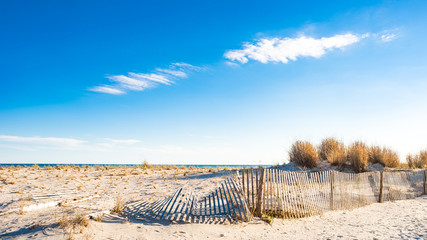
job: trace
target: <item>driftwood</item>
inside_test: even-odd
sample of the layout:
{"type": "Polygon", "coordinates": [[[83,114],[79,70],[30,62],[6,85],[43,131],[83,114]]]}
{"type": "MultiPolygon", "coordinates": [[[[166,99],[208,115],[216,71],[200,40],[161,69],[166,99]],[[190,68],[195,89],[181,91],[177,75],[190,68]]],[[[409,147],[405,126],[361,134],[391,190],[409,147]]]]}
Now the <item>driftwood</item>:
{"type": "Polygon", "coordinates": [[[4,212],[0,212],[0,216],[16,212],[26,212],[38,210],[51,207],[61,206],[65,206],[85,201],[100,197],[99,195],[96,195],[92,196],[79,199],[75,199],[70,201],[64,200],[52,201],[44,203],[35,204],[24,206],[21,208],[12,209],[4,212]]]}

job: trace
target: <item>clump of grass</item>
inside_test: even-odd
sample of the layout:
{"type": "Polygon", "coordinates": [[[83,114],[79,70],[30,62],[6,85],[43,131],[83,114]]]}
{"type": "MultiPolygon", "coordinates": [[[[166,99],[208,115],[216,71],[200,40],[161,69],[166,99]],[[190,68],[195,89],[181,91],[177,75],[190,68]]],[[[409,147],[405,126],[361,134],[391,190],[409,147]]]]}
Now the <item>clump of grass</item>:
{"type": "Polygon", "coordinates": [[[319,148],[319,158],[324,161],[327,161],[333,165],[343,167],[345,164],[347,160],[347,150],[344,144],[334,138],[325,138],[321,143],[318,148],[319,148]]]}
{"type": "Polygon", "coordinates": [[[89,221],[87,217],[81,214],[76,214],[72,219],[71,223],[76,226],[87,227],[89,225],[89,221]]]}
{"type": "Polygon", "coordinates": [[[261,221],[262,220],[271,225],[273,223],[274,217],[273,215],[269,214],[263,213],[261,217],[261,221]]]}
{"type": "Polygon", "coordinates": [[[343,168],[347,163],[348,156],[347,149],[344,145],[343,145],[338,148],[332,151],[328,154],[327,161],[333,165],[343,168]]]}
{"type": "Polygon", "coordinates": [[[68,216],[64,211],[62,217],[58,222],[60,226],[64,228],[64,229],[67,233],[66,239],[74,239],[74,234],[77,232],[83,233],[83,229],[89,226],[89,220],[84,214],[78,213],[75,214],[74,217],[70,218],[68,216]]]}
{"type": "Polygon", "coordinates": [[[427,168],[427,152],[426,150],[422,150],[417,154],[416,155],[408,154],[407,158],[406,158],[408,166],[411,168],[427,168]]]}
{"type": "Polygon", "coordinates": [[[305,167],[308,168],[313,168],[317,166],[319,160],[318,158],[318,154],[316,148],[310,143],[306,141],[296,141],[292,146],[290,151],[289,152],[289,158],[290,162],[293,162],[299,166],[305,167]]]}
{"type": "Polygon", "coordinates": [[[331,152],[340,146],[341,144],[339,141],[334,138],[324,138],[318,147],[319,159],[324,161],[328,160],[328,156],[330,152],[331,152]]]}
{"type": "Polygon", "coordinates": [[[142,164],[141,163],[141,168],[146,169],[151,169],[154,167],[150,164],[149,164],[147,160],[144,160],[142,164]]]}
{"type": "Polygon", "coordinates": [[[368,163],[369,155],[369,149],[365,143],[359,141],[358,142],[354,142],[348,149],[348,160],[349,158],[351,168],[357,173],[359,173],[365,171],[368,163]]]}
{"type": "Polygon", "coordinates": [[[399,158],[397,153],[390,149],[385,147],[381,148],[377,146],[371,146],[369,150],[369,157],[368,161],[372,164],[379,163],[384,166],[394,168],[399,166],[399,158]]]}
{"type": "Polygon", "coordinates": [[[24,209],[26,205],[26,202],[24,198],[23,200],[22,196],[18,203],[19,209],[19,215],[23,215],[25,214],[25,210],[24,209]]]}
{"type": "Polygon", "coordinates": [[[114,206],[112,210],[111,211],[112,213],[116,213],[118,214],[122,212],[124,206],[124,202],[120,194],[117,194],[117,197],[116,197],[114,206]]]}

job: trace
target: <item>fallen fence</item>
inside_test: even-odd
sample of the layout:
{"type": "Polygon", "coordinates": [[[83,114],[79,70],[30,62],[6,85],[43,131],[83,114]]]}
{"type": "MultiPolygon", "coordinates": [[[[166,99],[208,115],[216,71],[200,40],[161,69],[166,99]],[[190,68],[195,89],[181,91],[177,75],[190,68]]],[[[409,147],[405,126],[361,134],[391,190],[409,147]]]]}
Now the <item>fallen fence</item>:
{"type": "Polygon", "coordinates": [[[341,209],[351,209],[377,202],[411,199],[426,194],[427,189],[426,182],[426,171],[371,172],[359,173],[344,173],[335,171],[301,172],[292,172],[275,169],[252,168],[240,170],[228,177],[221,185],[206,196],[202,197],[187,189],[180,188],[171,196],[151,203],[143,201],[134,202],[125,206],[123,214],[137,218],[148,218],[152,219],[208,223],[230,221],[250,221],[253,216],[260,216],[266,215],[288,218],[298,218],[321,214],[327,211],[341,209]]]}
{"type": "Polygon", "coordinates": [[[149,218],[159,220],[166,220],[208,223],[230,221],[230,222],[239,221],[250,221],[252,216],[248,208],[246,200],[242,194],[243,192],[240,185],[236,180],[236,176],[232,176],[227,178],[224,182],[207,196],[201,197],[191,191],[181,188],[176,191],[172,196],[150,203],[144,201],[140,201],[129,204],[124,208],[123,213],[136,218],[149,218]]]}

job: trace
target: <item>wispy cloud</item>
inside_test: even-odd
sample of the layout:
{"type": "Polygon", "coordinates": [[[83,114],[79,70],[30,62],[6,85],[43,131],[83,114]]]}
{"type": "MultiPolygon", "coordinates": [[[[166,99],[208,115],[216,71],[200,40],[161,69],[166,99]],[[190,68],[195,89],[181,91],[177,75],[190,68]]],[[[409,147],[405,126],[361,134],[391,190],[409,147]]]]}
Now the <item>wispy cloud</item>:
{"type": "Polygon", "coordinates": [[[168,74],[174,76],[182,78],[186,78],[188,76],[186,72],[176,70],[166,69],[157,68],[156,71],[159,72],[168,74]]]}
{"type": "Polygon", "coordinates": [[[397,37],[397,35],[393,33],[388,33],[380,35],[380,37],[381,41],[385,42],[389,42],[393,40],[397,37]]]}
{"type": "Polygon", "coordinates": [[[170,85],[175,82],[173,80],[172,81],[170,76],[165,76],[165,75],[150,73],[152,74],[134,73],[129,73],[129,77],[130,76],[141,81],[145,81],[149,82],[149,81],[153,82],[168,85],[170,85]]]}
{"type": "Polygon", "coordinates": [[[71,147],[80,145],[86,142],[87,141],[84,141],[72,138],[68,138],[46,137],[37,137],[39,136],[33,137],[12,136],[4,135],[0,135],[0,141],[9,142],[34,144],[43,145],[68,146],[71,147]]]}
{"type": "Polygon", "coordinates": [[[136,139],[117,139],[105,138],[101,138],[102,142],[95,144],[98,146],[99,146],[106,149],[104,150],[109,150],[117,148],[125,148],[133,146],[138,144],[142,142],[141,141],[136,139]]]}
{"type": "Polygon", "coordinates": [[[148,81],[144,80],[140,80],[130,77],[122,75],[115,75],[117,76],[112,76],[106,77],[116,83],[120,84],[117,86],[125,89],[136,90],[143,90],[152,86],[152,84],[148,81]]]}
{"type": "Polygon", "coordinates": [[[402,29],[400,28],[392,28],[394,29],[389,29],[381,31],[382,32],[372,33],[368,33],[364,35],[383,43],[389,42],[394,40],[402,35],[402,29]]]}
{"type": "Polygon", "coordinates": [[[302,57],[312,57],[319,58],[329,51],[338,48],[343,48],[358,42],[367,35],[357,35],[348,33],[329,37],[315,38],[304,36],[293,38],[267,38],[261,39],[253,43],[245,43],[242,49],[236,50],[230,50],[225,53],[224,57],[231,61],[236,61],[243,64],[248,62],[251,59],[262,63],[277,62],[287,63],[290,61],[295,61],[302,57]]]}
{"type": "Polygon", "coordinates": [[[96,86],[98,87],[94,87],[87,89],[90,91],[102,93],[104,93],[116,95],[120,95],[126,93],[123,91],[112,87],[100,86],[96,86]]]}
{"type": "Polygon", "coordinates": [[[111,85],[96,86],[88,89],[90,91],[118,95],[127,93],[129,91],[140,91],[151,88],[154,88],[160,85],[171,85],[175,84],[176,80],[187,78],[189,73],[201,71],[206,68],[191,65],[191,64],[181,62],[177,63],[173,63],[167,68],[156,68],[153,72],[149,73],[135,73],[131,72],[126,75],[120,75],[106,76],[112,83],[111,85]]]}
{"type": "Polygon", "coordinates": [[[121,144],[130,145],[139,143],[142,141],[135,139],[114,139],[108,138],[104,138],[102,139],[110,143],[117,144],[121,144]]]}

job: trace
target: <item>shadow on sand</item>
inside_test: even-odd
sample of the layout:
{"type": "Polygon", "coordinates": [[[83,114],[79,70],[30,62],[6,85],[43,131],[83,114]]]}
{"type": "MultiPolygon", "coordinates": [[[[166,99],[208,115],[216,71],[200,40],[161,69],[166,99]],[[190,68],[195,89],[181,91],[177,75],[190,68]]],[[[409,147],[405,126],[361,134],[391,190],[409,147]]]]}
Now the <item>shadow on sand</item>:
{"type": "Polygon", "coordinates": [[[222,176],[231,174],[234,171],[221,171],[219,172],[211,173],[207,173],[199,174],[199,173],[194,175],[184,176],[177,177],[177,179],[183,180],[188,179],[208,179],[222,176]]]}
{"type": "Polygon", "coordinates": [[[0,235],[0,239],[14,239],[20,236],[27,235],[29,236],[25,237],[29,239],[33,238],[41,238],[49,236],[57,235],[59,230],[57,227],[60,225],[57,223],[51,223],[53,224],[39,225],[35,225],[24,228],[19,229],[15,231],[0,235]]]}
{"type": "Polygon", "coordinates": [[[183,222],[181,221],[172,223],[170,220],[157,220],[145,218],[136,218],[118,215],[108,214],[102,218],[102,222],[105,223],[123,223],[128,222],[134,224],[140,224],[150,226],[168,226],[172,224],[190,224],[187,222],[183,222]]]}

